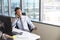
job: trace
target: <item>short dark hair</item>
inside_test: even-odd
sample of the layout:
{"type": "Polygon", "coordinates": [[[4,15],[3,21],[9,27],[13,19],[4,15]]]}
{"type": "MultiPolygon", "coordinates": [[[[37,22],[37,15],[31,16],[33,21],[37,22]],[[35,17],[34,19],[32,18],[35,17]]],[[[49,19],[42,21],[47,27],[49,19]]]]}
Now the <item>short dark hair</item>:
{"type": "Polygon", "coordinates": [[[16,6],[15,11],[19,9],[22,9],[18,7],[17,8],[16,6]]]}

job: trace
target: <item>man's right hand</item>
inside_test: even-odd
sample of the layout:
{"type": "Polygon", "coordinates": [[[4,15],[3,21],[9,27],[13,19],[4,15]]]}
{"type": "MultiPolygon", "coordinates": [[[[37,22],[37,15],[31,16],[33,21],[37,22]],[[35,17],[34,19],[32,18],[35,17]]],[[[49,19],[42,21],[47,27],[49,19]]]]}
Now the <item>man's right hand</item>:
{"type": "Polygon", "coordinates": [[[20,18],[19,17],[16,13],[16,18],[20,18]]]}

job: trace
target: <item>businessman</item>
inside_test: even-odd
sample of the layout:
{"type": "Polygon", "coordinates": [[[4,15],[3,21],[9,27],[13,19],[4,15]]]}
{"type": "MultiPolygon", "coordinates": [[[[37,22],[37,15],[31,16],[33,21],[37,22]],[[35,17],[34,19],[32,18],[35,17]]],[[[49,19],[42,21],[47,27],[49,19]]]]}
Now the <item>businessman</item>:
{"type": "Polygon", "coordinates": [[[34,26],[29,17],[22,15],[22,10],[18,7],[15,8],[15,13],[16,17],[14,22],[13,22],[12,26],[19,29],[30,32],[32,29],[35,30],[37,30],[37,27],[34,26]],[[29,27],[28,25],[29,23],[29,27]],[[29,28],[30,28],[30,29],[29,30],[29,28]]]}

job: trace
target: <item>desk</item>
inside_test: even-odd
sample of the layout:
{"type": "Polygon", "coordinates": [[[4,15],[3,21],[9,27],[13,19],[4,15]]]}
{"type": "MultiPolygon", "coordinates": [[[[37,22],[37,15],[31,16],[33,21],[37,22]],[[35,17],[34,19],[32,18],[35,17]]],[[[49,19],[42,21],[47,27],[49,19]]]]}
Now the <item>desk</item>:
{"type": "Polygon", "coordinates": [[[17,34],[13,36],[15,36],[17,37],[13,39],[16,40],[33,40],[40,39],[40,36],[39,36],[35,34],[24,31],[21,31],[23,30],[13,28],[13,32],[18,32],[18,33],[22,32],[22,35],[17,34]]]}

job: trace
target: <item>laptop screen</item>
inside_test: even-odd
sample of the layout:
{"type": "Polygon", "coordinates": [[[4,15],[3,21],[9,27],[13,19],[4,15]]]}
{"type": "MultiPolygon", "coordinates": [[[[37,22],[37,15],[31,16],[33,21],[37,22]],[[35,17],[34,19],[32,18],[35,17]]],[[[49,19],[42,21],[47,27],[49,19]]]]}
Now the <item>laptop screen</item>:
{"type": "Polygon", "coordinates": [[[1,29],[3,33],[5,33],[9,35],[12,35],[12,28],[11,17],[3,16],[0,15],[0,22],[1,26],[0,24],[1,28],[0,29],[1,29]]]}

